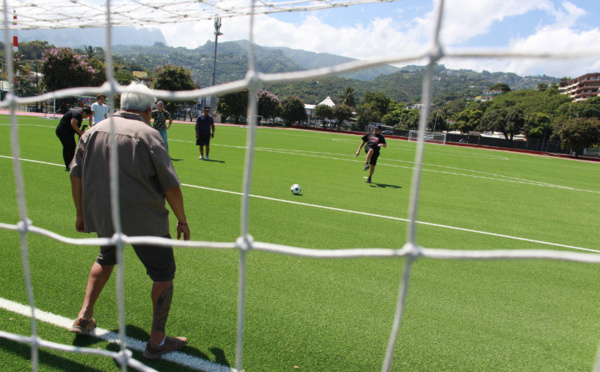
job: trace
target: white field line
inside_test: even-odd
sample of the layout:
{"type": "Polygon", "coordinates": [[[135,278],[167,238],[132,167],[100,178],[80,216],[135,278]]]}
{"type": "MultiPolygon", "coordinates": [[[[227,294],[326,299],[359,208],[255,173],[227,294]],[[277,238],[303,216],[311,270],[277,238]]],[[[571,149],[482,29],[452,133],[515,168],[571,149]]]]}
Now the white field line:
{"type": "MultiPolygon", "coordinates": [[[[513,236],[458,227],[434,223],[419,221],[416,222],[421,225],[441,228],[465,232],[473,233],[502,238],[558,247],[591,252],[600,253],[600,250],[592,249],[581,247],[532,239],[513,236]]],[[[404,222],[409,222],[409,220],[405,218],[390,216],[358,211],[307,203],[275,198],[251,194],[250,196],[254,198],[285,203],[309,207],[354,214],[404,222]]],[[[231,194],[241,196],[243,193],[187,184],[181,184],[184,186],[206,190],[231,194]]]]}
{"type": "MultiPolygon", "coordinates": [[[[208,372],[231,372],[236,371],[235,369],[192,356],[181,352],[173,352],[162,356],[162,359],[197,370],[208,372]]],[[[40,321],[65,329],[69,329],[74,320],[48,312],[37,309],[35,309],[35,318],[40,321]]],[[[0,299],[0,308],[27,317],[31,317],[32,311],[29,306],[1,298],[0,299]]],[[[111,343],[120,344],[119,334],[105,329],[97,328],[89,335],[111,343]]],[[[125,341],[128,349],[143,352],[146,346],[146,342],[130,337],[126,337],[125,341]]]]}
{"type": "MultiPolygon", "coordinates": [[[[477,230],[428,222],[420,221],[416,222],[421,225],[441,228],[502,238],[545,245],[584,251],[599,253],[600,250],[544,241],[514,236],[496,233],[477,230]]],[[[387,219],[404,222],[410,222],[405,218],[390,216],[351,210],[314,204],[306,203],[251,194],[250,197],[266,200],[317,208],[334,211],[387,219]]],[[[244,193],[239,192],[212,188],[189,184],[182,183],[182,186],[236,195],[242,196],[244,193]]],[[[540,186],[547,186],[543,184],[518,182],[528,184],[540,186]]],[[[57,165],[56,164],[34,161],[31,162],[46,164],[57,165]]],[[[12,157],[0,156],[4,158],[12,159],[12,157]]],[[[31,161],[26,159],[20,159],[24,161],[31,161]]],[[[579,191],[586,191],[588,190],[576,190],[579,191]]],[[[348,160],[346,159],[338,159],[341,160],[348,160]]]]}
{"type": "MultiPolygon", "coordinates": [[[[437,173],[455,176],[475,178],[494,181],[513,183],[562,189],[566,190],[600,194],[600,191],[580,189],[537,181],[508,176],[492,173],[478,171],[460,168],[424,163],[423,165],[467,172],[477,174],[463,174],[441,170],[427,169],[423,169],[423,172],[437,173]]],[[[256,147],[256,151],[261,151],[320,158],[325,159],[357,162],[354,155],[338,154],[334,153],[299,150],[294,150],[270,148],[256,147]],[[344,156],[349,157],[351,159],[328,156],[323,155],[344,156]]],[[[405,166],[393,164],[389,164],[379,161],[378,165],[412,170],[414,166],[405,166]]],[[[245,146],[223,145],[218,145],[222,147],[245,149],[245,146]]],[[[399,160],[387,159],[386,162],[399,162],[413,164],[413,162],[399,160]]],[[[193,143],[192,141],[173,140],[171,141],[193,143]]]]}

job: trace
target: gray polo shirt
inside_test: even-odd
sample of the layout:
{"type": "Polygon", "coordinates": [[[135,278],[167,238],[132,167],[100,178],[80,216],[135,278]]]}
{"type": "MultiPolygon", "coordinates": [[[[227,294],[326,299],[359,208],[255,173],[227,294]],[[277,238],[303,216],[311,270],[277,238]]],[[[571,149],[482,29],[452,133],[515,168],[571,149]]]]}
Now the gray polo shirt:
{"type": "MultiPolygon", "coordinates": [[[[180,185],[179,181],[160,133],[145,123],[140,115],[121,111],[114,114],[115,132],[119,158],[119,192],[122,229],[125,234],[131,236],[163,236],[169,234],[168,213],[165,203],[165,191],[180,185]]],[[[71,175],[82,179],[84,226],[86,232],[97,232],[100,237],[108,237],[114,234],[111,211],[109,172],[110,120],[105,120],[87,130],[80,139],[75,156],[71,164],[71,175]]]]}

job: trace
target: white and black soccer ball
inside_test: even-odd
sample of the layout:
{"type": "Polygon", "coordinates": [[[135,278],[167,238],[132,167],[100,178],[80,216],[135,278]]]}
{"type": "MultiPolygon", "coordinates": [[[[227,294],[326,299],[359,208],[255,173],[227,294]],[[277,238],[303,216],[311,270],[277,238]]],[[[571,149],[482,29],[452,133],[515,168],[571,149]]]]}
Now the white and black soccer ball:
{"type": "Polygon", "coordinates": [[[291,190],[292,194],[296,195],[300,194],[301,190],[301,186],[298,184],[294,184],[291,186],[291,190]]]}

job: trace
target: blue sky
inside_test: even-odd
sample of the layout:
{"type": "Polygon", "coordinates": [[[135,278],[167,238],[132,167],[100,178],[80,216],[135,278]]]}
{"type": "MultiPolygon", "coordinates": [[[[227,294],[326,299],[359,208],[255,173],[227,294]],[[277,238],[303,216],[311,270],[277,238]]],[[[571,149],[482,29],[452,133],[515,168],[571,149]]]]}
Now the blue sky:
{"type": "MultiPolygon", "coordinates": [[[[255,25],[255,43],[265,46],[283,46],[317,52],[330,53],[363,60],[401,55],[413,55],[430,45],[436,0],[402,0],[390,3],[361,4],[348,7],[309,12],[298,12],[256,16],[255,25]]],[[[446,0],[442,39],[443,45],[448,48],[507,48],[516,50],[561,51],[579,50],[590,48],[600,51],[600,0],[446,0]]],[[[446,59],[440,62],[451,68],[464,68],[479,71],[508,71],[524,75],[577,76],[590,72],[600,72],[600,57],[583,60],[542,61],[538,60],[481,59],[467,60],[446,59]]],[[[213,38],[212,22],[199,22],[192,25],[166,25],[160,27],[169,45],[194,48],[213,38]]],[[[248,18],[224,18],[221,30],[224,34],[219,40],[224,41],[248,39],[248,18]]],[[[424,64],[416,60],[413,64],[424,64]]]]}

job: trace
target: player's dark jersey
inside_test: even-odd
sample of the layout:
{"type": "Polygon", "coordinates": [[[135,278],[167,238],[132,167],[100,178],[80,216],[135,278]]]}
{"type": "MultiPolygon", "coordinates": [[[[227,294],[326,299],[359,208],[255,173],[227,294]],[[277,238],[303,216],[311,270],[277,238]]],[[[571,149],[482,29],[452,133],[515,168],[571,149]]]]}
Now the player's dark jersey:
{"type": "Polygon", "coordinates": [[[377,152],[381,149],[380,148],[379,144],[386,144],[386,142],[384,136],[380,134],[369,133],[362,137],[362,141],[366,142],[366,146],[367,148],[371,148],[375,151],[377,152]]]}
{"type": "Polygon", "coordinates": [[[83,120],[82,117],[82,111],[78,109],[74,109],[66,113],[61,119],[56,129],[56,134],[74,135],[75,131],[71,125],[72,118],[78,120],[77,126],[80,128],[83,120]]]}

